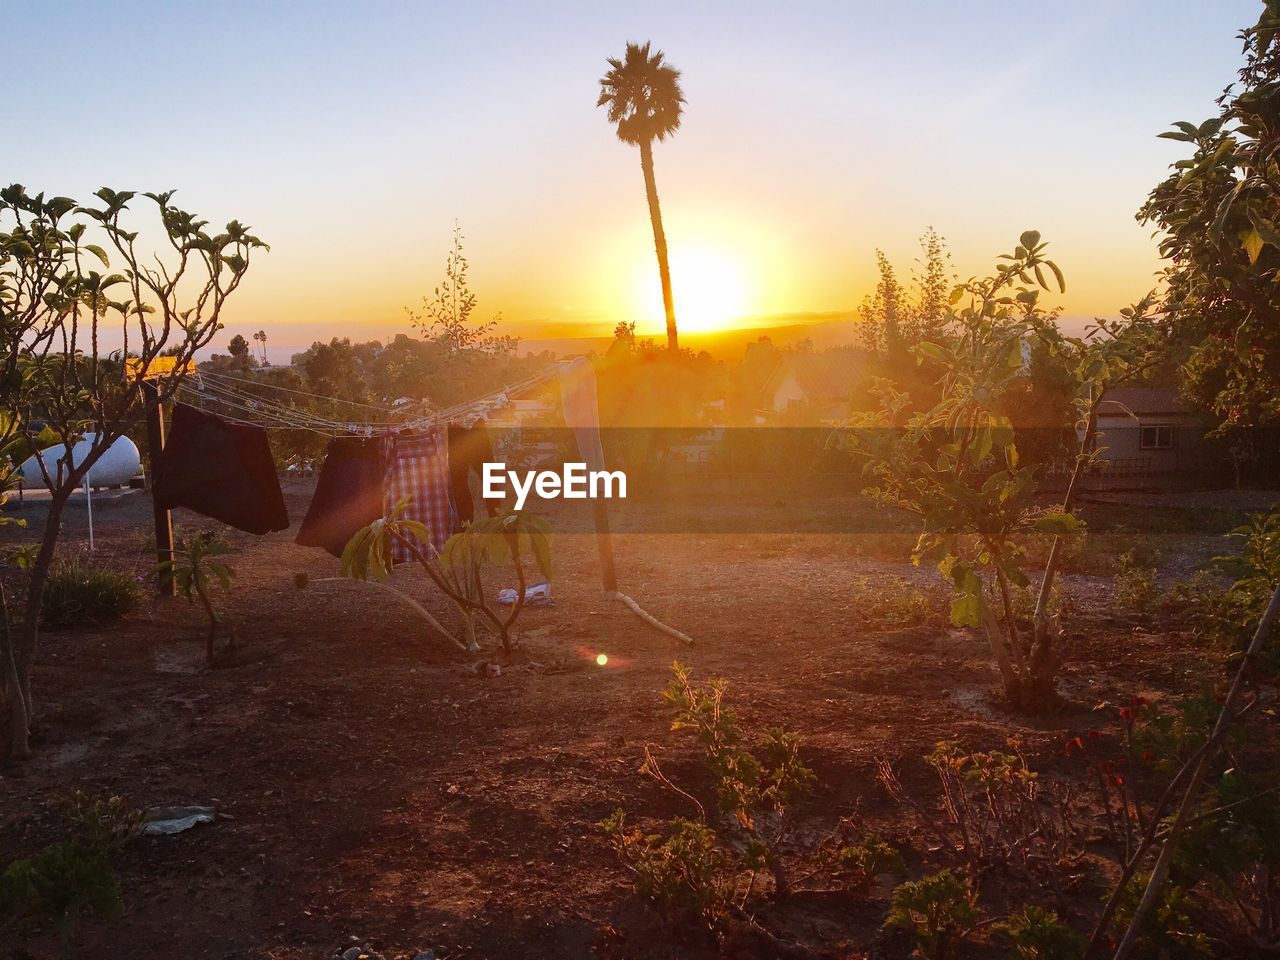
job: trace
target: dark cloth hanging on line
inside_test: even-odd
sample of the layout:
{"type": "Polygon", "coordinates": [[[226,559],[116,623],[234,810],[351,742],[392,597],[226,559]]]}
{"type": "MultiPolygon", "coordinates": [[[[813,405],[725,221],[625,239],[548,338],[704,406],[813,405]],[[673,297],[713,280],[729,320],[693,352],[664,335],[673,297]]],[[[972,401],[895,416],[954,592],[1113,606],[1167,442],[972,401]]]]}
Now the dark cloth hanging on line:
{"type": "Polygon", "coordinates": [[[565,423],[574,433],[579,453],[589,470],[598,471],[606,469],[600,434],[596,378],[590,362],[584,358],[579,358],[562,369],[560,377],[563,416],[565,423]]]}
{"type": "Polygon", "coordinates": [[[383,494],[385,466],[385,438],[338,437],[329,442],[315,492],[296,539],[299,545],[323,548],[336,557],[340,557],[349,540],[357,531],[383,516],[383,494]]]}
{"type": "MultiPolygon", "coordinates": [[[[448,428],[448,446],[450,490],[459,530],[462,524],[472,522],[475,515],[475,505],[470,484],[470,475],[473,471],[478,477],[483,477],[483,464],[494,460],[492,447],[486,422],[479,418],[471,427],[451,424],[448,428]]],[[[484,500],[484,505],[489,516],[496,515],[497,505],[484,500]]]]}
{"type": "MultiPolygon", "coordinates": [[[[387,439],[383,509],[388,517],[402,498],[409,500],[402,518],[424,523],[429,530],[430,552],[438,553],[443,547],[451,528],[449,485],[449,463],[446,427],[436,424],[419,433],[392,434],[387,439]]],[[[401,562],[414,559],[410,549],[397,541],[393,549],[393,562],[401,562]]]]}
{"type": "Polygon", "coordinates": [[[182,403],[175,403],[170,434],[154,468],[153,497],[164,509],[185,508],[256,535],[287,529],[289,520],[265,429],[255,425],[229,423],[214,415],[182,403]]]}

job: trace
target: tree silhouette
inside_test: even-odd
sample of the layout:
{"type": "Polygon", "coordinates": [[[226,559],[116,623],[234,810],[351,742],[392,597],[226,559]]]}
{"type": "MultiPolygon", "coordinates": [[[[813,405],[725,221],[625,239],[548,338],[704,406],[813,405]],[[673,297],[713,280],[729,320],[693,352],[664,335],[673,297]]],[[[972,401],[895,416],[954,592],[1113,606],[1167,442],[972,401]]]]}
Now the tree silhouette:
{"type": "Polygon", "coordinates": [[[250,346],[247,340],[240,334],[235,334],[228,344],[228,351],[236,367],[240,369],[246,369],[250,364],[250,346]]]}
{"type": "Polygon", "coordinates": [[[664,54],[660,51],[650,54],[650,42],[642,45],[628,42],[623,59],[609,58],[610,69],[600,81],[601,90],[597,105],[607,107],[608,120],[615,125],[618,138],[625,143],[639,147],[661,281],[669,347],[673,351],[678,350],[678,339],[669,268],[667,247],[654,175],[653,142],[663,140],[678,129],[685,100],[679,82],[679,71],[664,62],[664,54]]]}

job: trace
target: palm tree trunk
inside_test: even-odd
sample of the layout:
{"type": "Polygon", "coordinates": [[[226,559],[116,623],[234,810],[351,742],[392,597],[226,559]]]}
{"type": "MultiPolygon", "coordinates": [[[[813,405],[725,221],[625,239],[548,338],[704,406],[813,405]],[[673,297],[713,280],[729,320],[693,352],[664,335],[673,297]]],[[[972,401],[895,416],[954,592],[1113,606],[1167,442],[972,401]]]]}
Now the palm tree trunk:
{"type": "Polygon", "coordinates": [[[679,348],[665,233],[663,228],[654,172],[652,145],[651,141],[645,140],[640,143],[640,154],[653,233],[662,289],[669,350],[676,352],[679,348]]]}

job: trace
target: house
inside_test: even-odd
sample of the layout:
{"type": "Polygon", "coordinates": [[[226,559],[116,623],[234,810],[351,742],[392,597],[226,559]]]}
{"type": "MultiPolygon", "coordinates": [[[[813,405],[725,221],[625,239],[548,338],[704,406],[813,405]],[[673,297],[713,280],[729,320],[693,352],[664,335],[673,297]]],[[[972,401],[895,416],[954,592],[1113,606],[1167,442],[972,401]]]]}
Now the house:
{"type": "Polygon", "coordinates": [[[835,350],[821,353],[788,353],[781,356],[777,366],[765,383],[764,394],[768,409],[774,416],[796,421],[815,421],[844,417],[849,413],[849,402],[866,376],[866,359],[864,353],[847,350],[835,350]]]}
{"type": "Polygon", "coordinates": [[[1204,438],[1208,428],[1204,419],[1182,397],[1177,386],[1138,386],[1113,388],[1105,393],[1098,410],[1099,447],[1102,473],[1177,474],[1188,479],[1209,473],[1220,467],[1220,459],[1204,438]]]}

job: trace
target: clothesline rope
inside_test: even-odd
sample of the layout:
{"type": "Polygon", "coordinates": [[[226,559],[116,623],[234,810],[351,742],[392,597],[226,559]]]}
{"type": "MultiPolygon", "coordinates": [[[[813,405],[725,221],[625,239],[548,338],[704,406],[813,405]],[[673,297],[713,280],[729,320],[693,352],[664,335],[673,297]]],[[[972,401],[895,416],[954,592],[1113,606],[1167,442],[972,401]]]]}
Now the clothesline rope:
{"type": "MultiPolygon", "coordinates": [[[[260,386],[314,399],[348,404],[394,416],[398,411],[354,401],[346,401],[268,383],[220,374],[197,372],[198,387],[185,382],[179,394],[201,402],[212,402],[250,417],[246,419],[222,413],[222,417],[230,422],[258,426],[271,426],[305,430],[333,437],[399,428],[415,430],[463,419],[471,413],[485,414],[495,406],[510,404],[513,396],[528,392],[560,375],[562,364],[556,363],[547,370],[482,396],[421,417],[403,419],[391,422],[367,419],[361,422],[346,422],[332,419],[249,392],[236,384],[260,386]]],[[[606,595],[627,607],[648,626],[687,645],[694,645],[693,638],[653,617],[632,598],[618,591],[613,581],[611,548],[608,548],[608,571],[606,583],[606,595]]],[[[592,389],[592,407],[596,403],[592,389]]],[[[607,525],[603,532],[608,540],[607,525]]]]}
{"type": "Polygon", "coordinates": [[[439,423],[465,419],[472,413],[483,414],[497,406],[506,406],[513,396],[528,392],[559,375],[559,363],[547,370],[470,400],[424,415],[414,416],[388,408],[288,388],[266,382],[197,370],[198,385],[184,383],[180,393],[184,399],[215,403],[249,417],[227,417],[235,422],[279,428],[307,430],[321,435],[334,436],[387,431],[393,429],[419,430],[439,423]],[[398,419],[355,418],[346,420],[325,416],[249,392],[236,384],[260,386],[323,401],[356,405],[394,417],[400,412],[398,419]]]}
{"type": "MultiPolygon", "coordinates": [[[[346,399],[327,396],[284,386],[269,381],[239,377],[221,372],[199,371],[199,375],[204,378],[241,383],[320,400],[360,407],[390,414],[395,412],[394,408],[346,399]]],[[[270,370],[293,370],[293,367],[274,367],[270,370]]]]}

